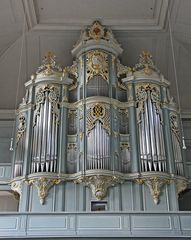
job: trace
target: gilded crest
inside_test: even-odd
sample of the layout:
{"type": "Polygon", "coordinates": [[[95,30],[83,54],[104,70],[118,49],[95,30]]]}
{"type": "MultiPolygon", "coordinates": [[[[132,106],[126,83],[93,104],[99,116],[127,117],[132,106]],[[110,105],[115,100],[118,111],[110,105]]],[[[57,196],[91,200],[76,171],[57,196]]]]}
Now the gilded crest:
{"type": "Polygon", "coordinates": [[[94,76],[99,75],[105,80],[108,81],[109,76],[108,71],[108,63],[107,54],[101,51],[97,50],[86,53],[88,54],[87,55],[87,72],[86,70],[87,78],[87,82],[93,78],[94,76]]]}

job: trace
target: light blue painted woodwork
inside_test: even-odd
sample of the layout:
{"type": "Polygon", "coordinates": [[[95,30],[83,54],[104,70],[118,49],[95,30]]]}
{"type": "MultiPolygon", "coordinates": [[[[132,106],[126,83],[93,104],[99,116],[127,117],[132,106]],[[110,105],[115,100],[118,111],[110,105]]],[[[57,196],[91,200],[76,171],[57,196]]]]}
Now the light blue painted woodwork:
{"type": "Polygon", "coordinates": [[[8,180],[10,180],[11,176],[11,168],[12,170],[11,165],[11,163],[0,163],[0,180],[5,180],[3,181],[8,180]]]}
{"type": "Polygon", "coordinates": [[[156,205],[153,201],[153,199],[150,193],[150,191],[148,187],[143,185],[142,188],[144,202],[143,200],[143,210],[146,211],[153,211],[153,208],[156,211],[169,211],[169,204],[168,193],[167,186],[164,186],[161,191],[160,200],[159,204],[156,205]]]}
{"type": "Polygon", "coordinates": [[[73,239],[78,238],[83,239],[83,237],[90,238],[90,239],[97,238],[101,239],[105,237],[118,239],[127,237],[135,239],[139,237],[148,239],[149,238],[153,239],[157,236],[158,238],[167,237],[171,237],[179,239],[191,237],[191,219],[190,212],[185,213],[175,212],[166,213],[164,212],[159,213],[155,212],[144,213],[142,212],[129,212],[107,213],[100,212],[99,214],[89,213],[34,213],[0,214],[0,238],[5,237],[12,236],[12,239],[17,238],[17,236],[29,238],[33,236],[43,237],[47,237],[54,236],[59,238],[71,236],[73,239]]]}

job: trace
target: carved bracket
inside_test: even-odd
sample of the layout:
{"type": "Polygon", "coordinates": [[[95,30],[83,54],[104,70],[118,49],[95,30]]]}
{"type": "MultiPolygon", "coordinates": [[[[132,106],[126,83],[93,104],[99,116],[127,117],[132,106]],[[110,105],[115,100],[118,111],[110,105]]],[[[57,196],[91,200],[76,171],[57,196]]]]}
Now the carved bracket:
{"type": "Polygon", "coordinates": [[[178,197],[179,195],[179,194],[186,190],[188,186],[188,181],[187,181],[184,179],[176,179],[175,182],[177,194],[178,197]]]}
{"type": "Polygon", "coordinates": [[[27,184],[32,185],[33,185],[37,188],[38,194],[39,200],[40,198],[40,203],[43,205],[48,194],[48,192],[52,186],[59,184],[62,181],[59,179],[55,179],[51,178],[39,177],[41,178],[36,178],[28,180],[27,179],[27,184]]]}
{"type": "Polygon", "coordinates": [[[166,184],[170,184],[170,182],[171,180],[166,178],[156,177],[151,177],[149,178],[140,178],[135,180],[136,183],[140,184],[144,184],[148,186],[150,190],[150,192],[153,198],[154,203],[157,204],[159,203],[161,192],[162,187],[166,184]]]}
{"type": "Polygon", "coordinates": [[[22,192],[23,184],[23,180],[13,180],[15,181],[11,182],[11,189],[14,193],[16,198],[17,197],[18,199],[18,195],[21,196],[22,192]]]}
{"type": "Polygon", "coordinates": [[[91,188],[93,195],[97,198],[95,199],[101,200],[106,197],[108,187],[115,186],[116,184],[123,183],[123,179],[118,176],[112,176],[94,175],[92,176],[85,176],[81,177],[73,182],[78,183],[82,183],[87,186],[91,188]]]}

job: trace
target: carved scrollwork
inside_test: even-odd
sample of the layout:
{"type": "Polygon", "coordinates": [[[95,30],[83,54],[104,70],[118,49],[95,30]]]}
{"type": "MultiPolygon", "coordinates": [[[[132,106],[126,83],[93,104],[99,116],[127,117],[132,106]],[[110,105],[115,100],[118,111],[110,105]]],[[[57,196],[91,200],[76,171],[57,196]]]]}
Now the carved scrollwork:
{"type": "Polygon", "coordinates": [[[19,194],[20,197],[22,193],[23,184],[23,180],[15,180],[11,182],[11,190],[15,193],[19,194]]]}
{"type": "Polygon", "coordinates": [[[123,179],[122,179],[118,176],[109,176],[99,175],[95,175],[93,176],[84,176],[74,181],[76,183],[82,183],[87,186],[91,188],[93,194],[96,198],[96,199],[100,200],[104,199],[107,193],[107,189],[112,186],[115,186],[116,184],[123,183],[123,179]]]}
{"type": "Polygon", "coordinates": [[[57,65],[55,60],[56,58],[56,56],[51,52],[49,52],[44,56],[43,63],[38,69],[36,73],[37,75],[46,76],[50,76],[50,75],[58,73],[58,72],[61,73],[62,71],[61,67],[57,65]]]}
{"type": "Polygon", "coordinates": [[[187,181],[184,179],[176,179],[175,182],[177,194],[178,197],[179,195],[179,194],[183,192],[187,189],[188,185],[188,181],[187,181]]]}
{"type": "Polygon", "coordinates": [[[19,122],[18,120],[18,125],[16,139],[16,143],[18,143],[23,136],[25,132],[26,128],[26,120],[24,115],[22,114],[20,114],[18,118],[19,122]]]}
{"type": "Polygon", "coordinates": [[[166,184],[170,184],[170,179],[160,177],[154,176],[156,177],[140,178],[135,180],[136,183],[140,184],[144,184],[148,186],[151,194],[153,198],[154,203],[157,204],[159,203],[160,195],[161,195],[161,191],[162,187],[166,184]]]}
{"type": "MultiPolygon", "coordinates": [[[[131,67],[126,66],[120,63],[119,59],[117,62],[117,66],[116,64],[117,68],[117,76],[119,77],[123,75],[127,76],[128,75],[132,75],[132,71],[131,67]]],[[[124,84],[120,83],[119,83],[121,87],[122,84],[123,89],[126,89],[126,86],[124,84]]]]}
{"type": "Polygon", "coordinates": [[[94,50],[87,53],[87,71],[86,69],[87,80],[86,80],[87,82],[91,80],[94,76],[99,75],[105,80],[108,81],[109,77],[108,66],[108,59],[107,54],[103,52],[98,50],[94,50]]]}
{"type": "Polygon", "coordinates": [[[73,65],[65,67],[63,71],[63,76],[66,77],[64,76],[68,77],[68,76],[72,78],[73,79],[73,83],[69,85],[68,90],[70,91],[76,88],[77,88],[78,85],[77,81],[78,75],[78,63],[79,62],[75,61],[74,60],[73,65]]]}
{"type": "Polygon", "coordinates": [[[170,115],[170,122],[171,130],[175,135],[177,139],[179,142],[179,143],[181,142],[180,139],[180,133],[179,126],[178,115],[175,113],[171,112],[170,115]]]}
{"type": "Polygon", "coordinates": [[[39,178],[30,179],[26,182],[28,183],[26,184],[33,185],[37,188],[38,192],[38,196],[40,200],[40,202],[43,206],[46,197],[47,197],[49,189],[53,186],[58,184],[62,181],[59,179],[55,179],[43,177],[41,177],[39,178]]]}
{"type": "Polygon", "coordinates": [[[155,65],[154,64],[152,58],[152,56],[149,51],[144,50],[144,52],[143,50],[139,57],[139,63],[135,65],[135,68],[134,66],[133,71],[136,71],[143,70],[146,75],[151,75],[153,71],[157,71],[155,72],[159,73],[159,71],[155,65]]]}
{"type": "Polygon", "coordinates": [[[88,105],[87,114],[87,127],[88,131],[91,131],[95,126],[96,121],[100,121],[102,123],[102,127],[107,130],[110,135],[110,121],[108,108],[105,104],[99,103],[97,103],[89,106],[88,105]]]}
{"type": "Polygon", "coordinates": [[[96,40],[96,41],[100,40],[104,40],[112,43],[118,46],[120,46],[114,37],[111,31],[105,28],[101,25],[99,21],[95,21],[88,29],[82,32],[79,42],[77,42],[77,44],[82,41],[85,42],[89,40],[96,40]]]}
{"type": "Polygon", "coordinates": [[[141,120],[141,114],[145,112],[145,102],[149,99],[150,99],[152,104],[154,105],[156,113],[159,114],[161,123],[162,123],[162,112],[161,107],[160,92],[158,88],[154,85],[149,84],[145,84],[140,86],[139,86],[136,91],[136,99],[138,107],[137,111],[137,115],[138,121],[139,123],[141,120]]]}
{"type": "Polygon", "coordinates": [[[57,125],[59,122],[59,98],[60,96],[58,87],[51,85],[46,85],[44,86],[39,88],[37,92],[35,98],[36,96],[36,102],[34,114],[34,126],[36,123],[37,117],[40,116],[41,107],[42,107],[45,102],[46,97],[47,98],[51,104],[52,115],[53,114],[55,114],[56,120],[57,125]]]}

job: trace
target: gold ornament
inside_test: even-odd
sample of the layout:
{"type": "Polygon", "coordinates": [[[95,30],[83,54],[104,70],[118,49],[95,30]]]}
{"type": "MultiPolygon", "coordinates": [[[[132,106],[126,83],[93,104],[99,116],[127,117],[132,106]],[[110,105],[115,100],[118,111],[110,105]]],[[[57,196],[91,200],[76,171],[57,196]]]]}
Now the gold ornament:
{"type": "Polygon", "coordinates": [[[107,54],[103,52],[98,50],[94,50],[87,53],[87,71],[86,69],[87,80],[86,80],[87,82],[91,80],[94,76],[99,75],[105,80],[108,81],[109,77],[108,70],[108,63],[107,54]]]}
{"type": "Polygon", "coordinates": [[[146,75],[151,75],[154,70],[155,72],[159,73],[159,71],[154,64],[152,58],[152,56],[149,51],[145,50],[143,51],[142,52],[139,57],[139,63],[135,65],[135,68],[134,66],[133,71],[136,71],[143,70],[146,75]]]}
{"type": "Polygon", "coordinates": [[[59,179],[55,179],[49,178],[42,177],[38,178],[30,179],[26,182],[30,185],[34,185],[37,188],[38,192],[39,200],[40,198],[40,202],[43,206],[46,197],[47,197],[49,189],[53,186],[58,184],[62,181],[59,179]]]}
{"type": "Polygon", "coordinates": [[[44,56],[43,63],[38,69],[36,73],[38,75],[45,76],[49,76],[57,73],[61,73],[62,71],[61,67],[57,65],[55,60],[56,58],[56,56],[51,52],[49,52],[44,56]]]}
{"type": "Polygon", "coordinates": [[[154,203],[157,204],[159,203],[159,199],[161,194],[161,190],[164,185],[166,184],[170,184],[170,179],[160,177],[154,176],[156,177],[141,178],[135,179],[135,182],[142,185],[143,184],[147,185],[149,187],[151,195],[152,195],[154,203]]]}
{"type": "Polygon", "coordinates": [[[92,191],[92,192],[96,198],[96,199],[100,200],[104,199],[107,193],[107,189],[112,186],[115,186],[116,184],[123,183],[123,179],[122,179],[118,176],[110,176],[98,175],[95,175],[91,176],[85,176],[81,177],[73,182],[78,183],[82,183],[85,185],[90,187],[92,191]]]}

